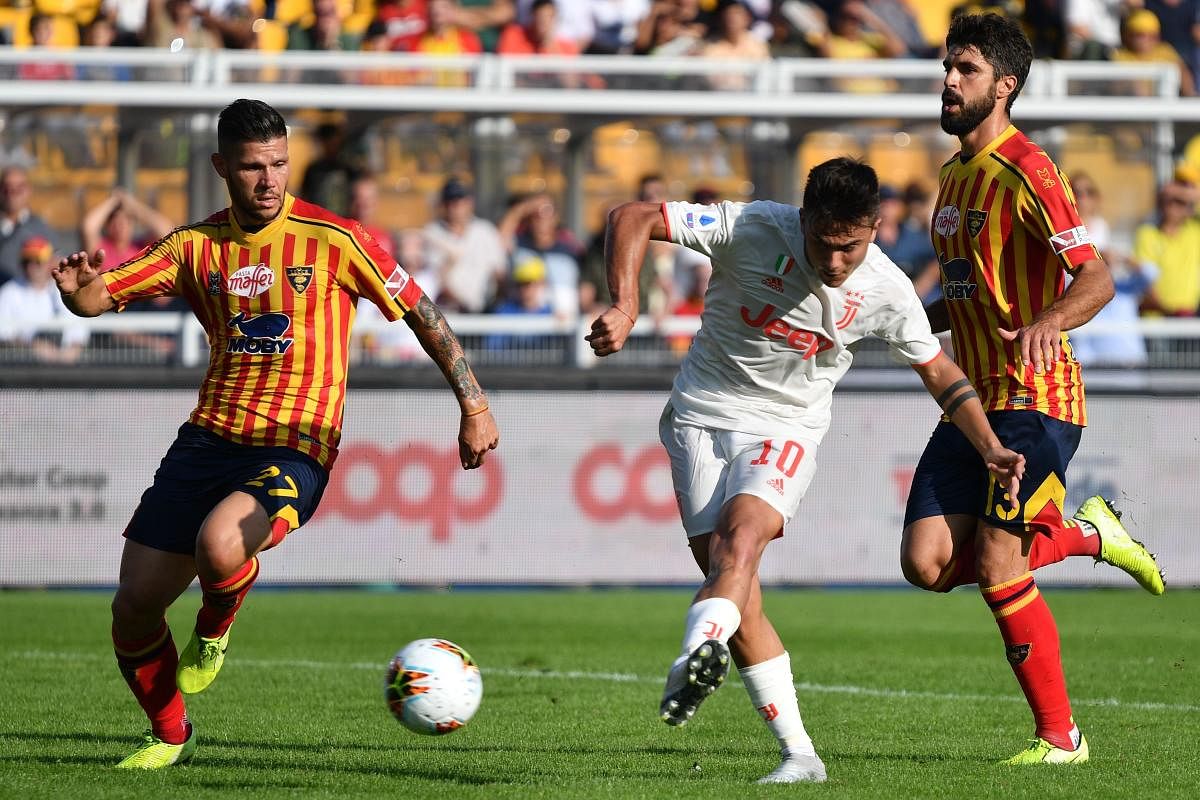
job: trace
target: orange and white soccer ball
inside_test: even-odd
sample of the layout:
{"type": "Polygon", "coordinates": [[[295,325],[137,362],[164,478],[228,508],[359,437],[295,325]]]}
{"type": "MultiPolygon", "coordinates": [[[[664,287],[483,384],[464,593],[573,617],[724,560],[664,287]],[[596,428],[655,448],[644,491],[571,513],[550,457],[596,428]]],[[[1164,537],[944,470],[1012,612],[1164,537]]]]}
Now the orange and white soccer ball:
{"type": "Polygon", "coordinates": [[[429,638],[412,641],[398,651],[389,664],[385,678],[385,696],[392,714],[409,730],[425,735],[440,735],[452,732],[466,725],[478,710],[482,697],[482,680],[479,668],[467,652],[455,643],[444,639],[429,638]]]}

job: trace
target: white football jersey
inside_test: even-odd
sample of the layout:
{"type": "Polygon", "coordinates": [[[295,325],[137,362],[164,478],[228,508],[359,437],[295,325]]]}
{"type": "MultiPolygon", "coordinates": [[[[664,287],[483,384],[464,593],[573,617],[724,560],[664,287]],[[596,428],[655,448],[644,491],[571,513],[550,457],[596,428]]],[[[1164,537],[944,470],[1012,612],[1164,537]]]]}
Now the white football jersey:
{"type": "Polygon", "coordinates": [[[942,350],[909,278],[873,243],[865,260],[839,288],[826,287],[806,260],[799,208],[769,201],[727,202],[711,205],[670,202],[662,206],[670,240],[707,255],[714,265],[698,333],[674,382],[671,400],[679,423],[765,435],[798,428],[811,433],[818,442],[828,428],[833,389],[850,366],[858,341],[871,334],[887,342],[895,359],[913,365],[931,362],[942,350]]]}

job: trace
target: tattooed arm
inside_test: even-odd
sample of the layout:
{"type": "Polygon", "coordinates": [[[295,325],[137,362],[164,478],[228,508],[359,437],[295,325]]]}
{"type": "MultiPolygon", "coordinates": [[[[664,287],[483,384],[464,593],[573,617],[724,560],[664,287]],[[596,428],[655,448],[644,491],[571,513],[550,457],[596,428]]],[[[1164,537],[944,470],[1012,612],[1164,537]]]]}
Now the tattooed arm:
{"type": "Polygon", "coordinates": [[[1020,478],[1024,475],[1025,456],[1004,447],[992,429],[978,395],[960,368],[946,354],[940,354],[927,364],[914,365],[914,369],[920,376],[925,386],[951,422],[957,426],[983,458],[989,470],[996,478],[999,484],[1007,489],[1015,507],[1020,478]]]}
{"type": "Polygon", "coordinates": [[[455,394],[461,410],[460,428],[458,437],[461,463],[464,469],[473,469],[481,466],[488,451],[496,448],[499,438],[497,428],[488,406],[488,399],[479,385],[466,359],[463,349],[441,312],[427,297],[422,296],[417,305],[404,315],[404,319],[416,336],[423,348],[443,373],[455,394]]]}

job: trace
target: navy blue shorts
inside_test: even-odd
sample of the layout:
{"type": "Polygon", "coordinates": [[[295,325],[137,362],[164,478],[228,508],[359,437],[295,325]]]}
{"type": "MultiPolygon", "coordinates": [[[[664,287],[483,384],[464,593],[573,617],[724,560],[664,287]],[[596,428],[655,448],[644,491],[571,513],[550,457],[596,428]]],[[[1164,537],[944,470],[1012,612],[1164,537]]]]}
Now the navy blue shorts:
{"type": "Polygon", "coordinates": [[[1016,530],[1029,529],[1049,534],[1061,525],[1066,492],[1066,470],[1079,444],[1083,428],[1033,411],[993,411],[987,415],[993,429],[1003,445],[1026,456],[1025,475],[1021,478],[1017,509],[1012,508],[1006,491],[995,482],[978,452],[954,424],[943,421],[936,427],[916,468],[907,504],[904,525],[926,517],[960,514],[975,516],[994,526],[1016,530]]]}
{"type": "Polygon", "coordinates": [[[316,509],[328,480],[328,471],[311,457],[287,447],[267,447],[234,443],[193,424],[184,423],[156,472],[152,486],[145,491],[125,533],[127,538],[152,548],[174,553],[193,554],[201,525],[216,505],[236,490],[255,496],[272,522],[272,544],[307,521],[316,509]]]}

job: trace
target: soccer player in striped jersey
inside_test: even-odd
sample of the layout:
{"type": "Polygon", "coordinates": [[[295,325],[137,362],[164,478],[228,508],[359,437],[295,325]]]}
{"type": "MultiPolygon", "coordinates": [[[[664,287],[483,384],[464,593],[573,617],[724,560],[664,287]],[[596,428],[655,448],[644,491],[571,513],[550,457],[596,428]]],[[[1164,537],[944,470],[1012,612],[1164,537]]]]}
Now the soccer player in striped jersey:
{"type": "Polygon", "coordinates": [[[650,240],[676,242],[710,258],[713,269],[699,331],[681,367],[659,425],[660,438],[670,458],[673,485],[690,548],[705,579],[687,613],[680,652],[670,668],[659,710],[664,723],[686,725],[702,701],[724,681],[732,654],[753,705],[780,745],[781,763],[759,783],[822,782],[828,774],[802,722],[789,655],[764,610],[758,568],[764,550],[796,512],[817,470],[816,455],[830,424],[833,389],[849,369],[861,340],[874,336],[886,341],[895,359],[910,364],[947,415],[973,444],[977,464],[1015,492],[1025,464],[1022,455],[999,445],[978,398],[933,334],[911,282],[873,242],[879,223],[878,179],[872,167],[849,158],[834,158],[810,170],[802,208],[766,201],[706,204],[633,202],[610,213],[605,253],[612,304],[593,324],[587,339],[598,356],[620,351],[639,313],[638,276],[650,240]]]}
{"type": "Polygon", "coordinates": [[[1064,679],[1056,624],[1030,570],[1071,556],[1086,555],[1124,569],[1154,595],[1164,591],[1162,576],[1152,556],[1125,531],[1111,505],[1100,496],[1089,498],[1071,518],[1064,518],[1065,474],[1086,423],[1084,383],[1065,331],[1087,322],[1113,295],[1112,279],[1079,217],[1070,186],[1047,155],[1010,123],[1010,110],[1028,75],[1033,50],[1016,22],[994,14],[957,16],[948,31],[941,119],[942,129],[960,139],[962,150],[943,166],[931,237],[941,265],[943,299],[928,309],[934,331],[950,329],[956,360],[980,398],[1002,443],[1027,457],[1026,471],[1015,498],[1004,492],[980,465],[971,445],[945,420],[937,426],[916,469],[906,511],[901,557],[904,574],[913,585],[938,592],[976,582],[999,625],[1008,659],[1035,717],[1034,743],[1006,763],[1080,763],[1088,759],[1088,745],[1073,720],[1064,679]],[[1064,289],[1067,271],[1074,280],[1064,289]]]}
{"type": "Polygon", "coordinates": [[[100,273],[104,253],[78,252],[61,261],[54,275],[67,306],[79,316],[94,316],[143,298],[178,294],[186,299],[207,332],[212,353],[197,405],[167,453],[127,527],[113,614],[112,634],[118,666],[152,725],[142,744],[118,767],[157,768],[187,761],[195,751],[196,735],[187,717],[182,694],[202,691],[213,681],[223,662],[233,618],[259,572],[259,554],[305,523],[316,509],[336,457],[343,414],[349,337],[359,299],[374,303],[390,321],[404,319],[448,381],[462,410],[457,444],[463,469],[477,468],[499,439],[486,399],[444,317],[417,285],[359,224],[287,194],[289,163],[286,122],[273,108],[256,100],[237,100],[221,111],[212,163],[230,193],[230,206],[201,222],[177,229],[114,270],[100,273]],[[164,615],[167,609],[197,576],[204,595],[189,644],[179,657],[164,615]]]}

